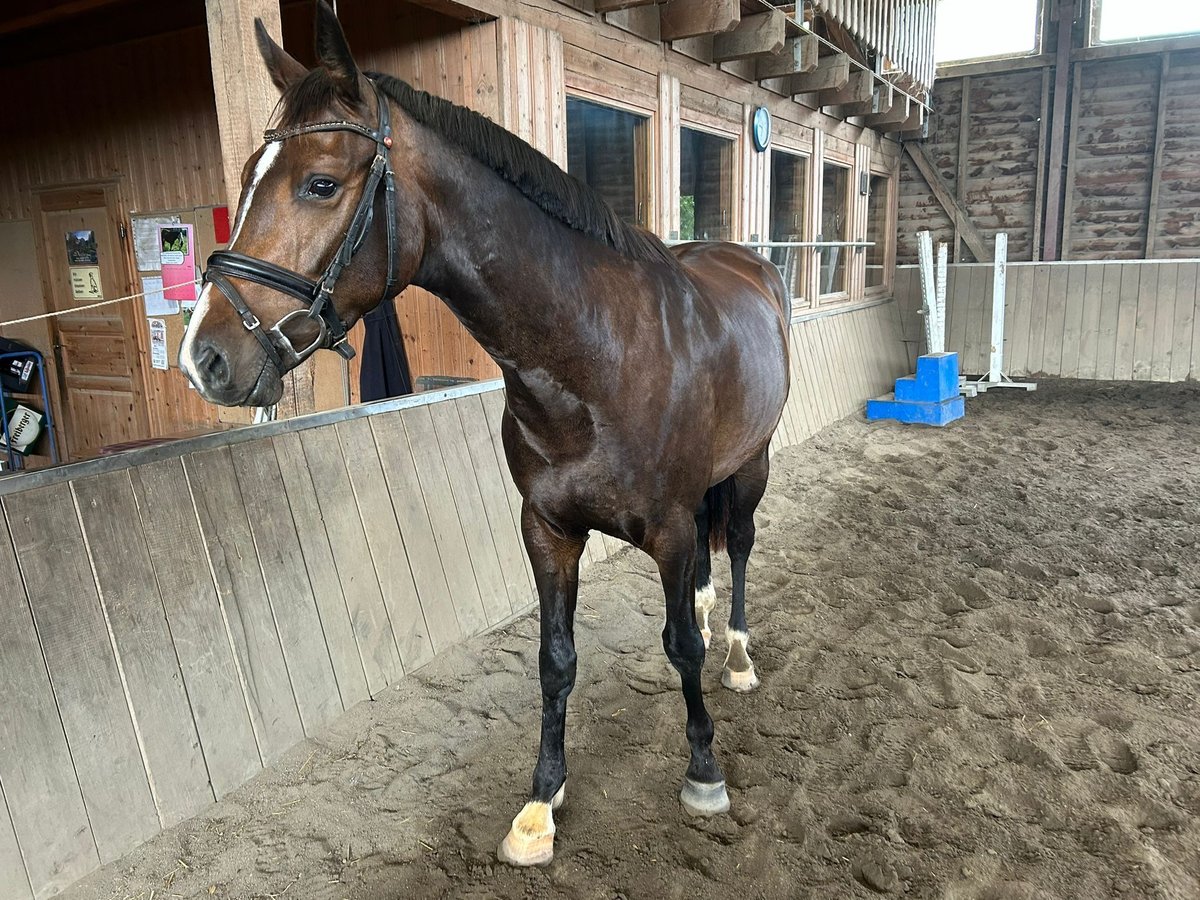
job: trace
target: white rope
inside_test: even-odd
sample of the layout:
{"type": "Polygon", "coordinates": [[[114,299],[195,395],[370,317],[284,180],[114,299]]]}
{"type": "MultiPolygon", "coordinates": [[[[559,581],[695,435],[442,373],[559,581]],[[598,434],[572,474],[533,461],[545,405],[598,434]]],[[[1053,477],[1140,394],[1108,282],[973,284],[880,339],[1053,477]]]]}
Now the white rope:
{"type": "MultiPolygon", "coordinates": [[[[125,302],[143,297],[148,292],[140,292],[123,297],[97,302],[67,309],[0,322],[0,328],[72,314],[109,305],[125,302]]],[[[199,278],[192,281],[165,286],[159,291],[155,291],[152,293],[161,293],[191,284],[195,285],[199,283],[199,278]]]]}

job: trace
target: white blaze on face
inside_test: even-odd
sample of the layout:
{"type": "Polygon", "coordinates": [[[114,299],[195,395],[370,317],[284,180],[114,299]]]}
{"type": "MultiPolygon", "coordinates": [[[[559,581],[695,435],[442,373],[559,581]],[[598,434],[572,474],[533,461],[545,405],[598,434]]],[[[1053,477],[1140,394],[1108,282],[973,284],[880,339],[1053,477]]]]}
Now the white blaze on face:
{"type": "MultiPolygon", "coordinates": [[[[194,310],[180,348],[179,365],[193,384],[200,385],[194,361],[195,337],[201,323],[208,310],[212,288],[212,284],[205,284],[199,296],[197,305],[194,310]]],[[[282,148],[282,142],[271,142],[266,145],[256,164],[244,201],[240,206],[228,246],[232,249],[239,236],[254,197],[257,188],[275,162],[282,148]]]]}

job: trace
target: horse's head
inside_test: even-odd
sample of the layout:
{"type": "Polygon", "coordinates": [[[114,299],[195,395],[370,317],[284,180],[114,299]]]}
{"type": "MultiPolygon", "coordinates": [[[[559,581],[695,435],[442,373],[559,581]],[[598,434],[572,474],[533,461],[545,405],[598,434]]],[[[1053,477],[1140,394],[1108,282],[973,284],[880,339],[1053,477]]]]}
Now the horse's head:
{"type": "Polygon", "coordinates": [[[395,121],[381,92],[358,70],[334,13],[321,1],[317,14],[317,48],[320,65],[310,72],[273,41],[260,22],[256,23],[259,48],[272,79],[282,93],[279,127],[266,133],[266,142],[244,165],[239,207],[228,249],[210,257],[205,283],[180,350],[179,365],[206,400],[223,405],[272,405],[282,395],[282,376],[318,349],[331,348],[350,355],[344,331],[370,309],[408,284],[418,267],[424,243],[424,205],[415,187],[419,162],[410,159],[395,173],[390,162],[410,148],[409,120],[395,121]]]}

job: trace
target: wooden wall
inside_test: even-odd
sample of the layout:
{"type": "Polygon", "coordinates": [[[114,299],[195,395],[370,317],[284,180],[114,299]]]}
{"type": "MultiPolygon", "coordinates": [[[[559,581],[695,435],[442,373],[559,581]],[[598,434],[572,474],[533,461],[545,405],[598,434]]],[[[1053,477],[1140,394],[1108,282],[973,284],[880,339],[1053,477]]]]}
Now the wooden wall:
{"type": "MultiPolygon", "coordinates": [[[[46,897],[232,791],[305,737],[317,734],[345,709],[378,693],[451,646],[531,609],[535,595],[518,531],[519,499],[507,473],[497,431],[504,398],[494,381],[441,396],[427,395],[290,420],[0,481],[0,584],[0,895],[9,900],[46,897]]],[[[772,447],[792,445],[858,408],[907,369],[895,303],[811,315],[792,326],[792,394],[772,447]]],[[[587,566],[619,549],[619,541],[593,534],[584,558],[587,566]]]]}
{"type": "MultiPolygon", "coordinates": [[[[1069,115],[1065,127],[1064,221],[1061,227],[1062,259],[1194,258],[1200,251],[1200,53],[1200,47],[1130,54],[1130,47],[1106,47],[1075,51],[1067,83],[1069,115]]],[[[949,191],[958,199],[987,241],[1001,230],[1009,233],[1009,259],[1031,261],[1042,258],[1048,185],[1048,122],[1056,78],[1052,57],[959,67],[967,74],[940,78],[935,89],[935,114],[928,139],[921,143],[949,191]]],[[[953,224],[911,161],[903,161],[898,245],[900,263],[916,262],[916,231],[926,228],[952,245],[952,260],[974,261],[964,246],[955,256],[953,224]]]]}
{"type": "MultiPolygon", "coordinates": [[[[1169,381],[1200,380],[1200,260],[1175,261],[1019,263],[1008,265],[1005,301],[1005,373],[1012,376],[1056,376],[1103,380],[1169,381]]],[[[961,371],[971,374],[985,373],[989,366],[993,266],[985,264],[950,265],[947,294],[947,349],[959,352],[961,371]]],[[[897,270],[897,299],[903,320],[903,334],[911,353],[916,353],[923,336],[919,275],[915,267],[907,266],[897,270]]]]}

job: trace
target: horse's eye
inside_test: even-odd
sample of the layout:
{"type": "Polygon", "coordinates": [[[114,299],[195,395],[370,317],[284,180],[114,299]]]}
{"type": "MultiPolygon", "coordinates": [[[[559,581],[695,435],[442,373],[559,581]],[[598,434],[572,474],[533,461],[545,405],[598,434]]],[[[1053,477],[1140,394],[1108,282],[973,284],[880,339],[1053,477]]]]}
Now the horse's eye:
{"type": "Polygon", "coordinates": [[[322,198],[328,198],[334,195],[338,186],[336,182],[331,179],[326,177],[319,176],[310,179],[304,191],[305,195],[322,198]]]}

